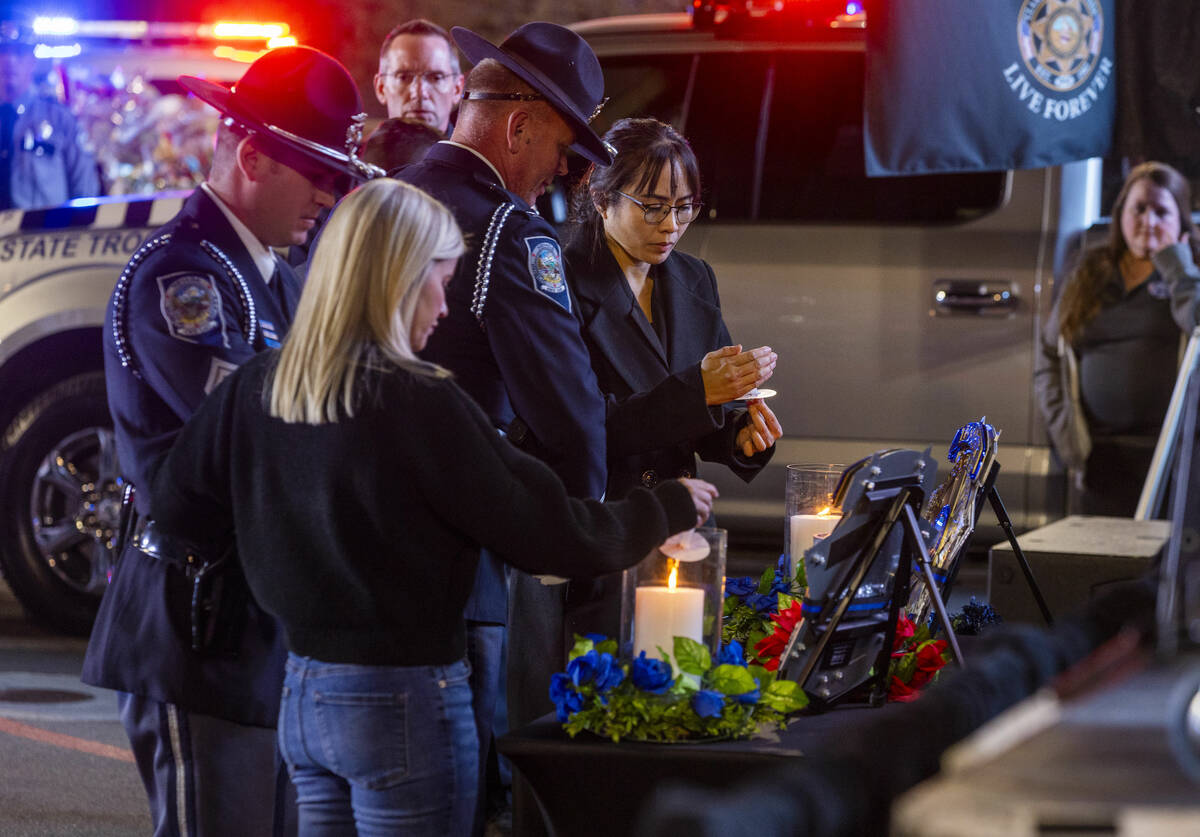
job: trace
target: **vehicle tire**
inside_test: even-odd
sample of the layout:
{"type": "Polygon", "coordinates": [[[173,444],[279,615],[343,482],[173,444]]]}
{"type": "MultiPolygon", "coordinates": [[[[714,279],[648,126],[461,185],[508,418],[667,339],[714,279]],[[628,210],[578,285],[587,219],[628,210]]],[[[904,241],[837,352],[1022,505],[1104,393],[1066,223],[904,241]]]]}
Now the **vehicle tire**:
{"type": "Polygon", "coordinates": [[[103,373],[95,371],[68,378],[43,391],[21,409],[0,438],[0,569],[18,601],[33,620],[54,630],[75,635],[88,635],[111,568],[123,486],[119,471],[103,373]]]}

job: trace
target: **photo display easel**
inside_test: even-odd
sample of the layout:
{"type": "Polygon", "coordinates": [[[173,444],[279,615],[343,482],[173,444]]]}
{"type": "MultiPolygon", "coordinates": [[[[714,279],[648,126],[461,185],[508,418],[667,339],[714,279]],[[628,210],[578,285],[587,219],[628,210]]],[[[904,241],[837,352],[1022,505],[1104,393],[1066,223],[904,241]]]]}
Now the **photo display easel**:
{"type": "Polygon", "coordinates": [[[1000,467],[995,458],[997,432],[983,419],[960,428],[950,447],[951,476],[935,491],[930,491],[938,469],[929,451],[884,450],[848,467],[841,477],[833,499],[843,515],[830,535],[804,553],[808,590],[803,602],[803,616],[792,632],[781,656],[780,675],[799,683],[818,709],[848,700],[878,706],[886,701],[890,658],[900,610],[908,610],[920,624],[932,616],[943,633],[956,663],[965,663],[942,596],[951,586],[985,500],[990,502],[1047,623],[1051,616],[995,486],[1000,467]]]}

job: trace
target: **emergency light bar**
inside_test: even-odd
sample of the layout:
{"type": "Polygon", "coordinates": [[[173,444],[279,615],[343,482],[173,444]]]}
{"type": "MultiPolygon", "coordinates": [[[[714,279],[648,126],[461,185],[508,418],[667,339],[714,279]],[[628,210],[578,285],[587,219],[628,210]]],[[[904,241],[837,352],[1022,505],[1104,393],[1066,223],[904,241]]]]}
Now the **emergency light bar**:
{"type": "Polygon", "coordinates": [[[862,28],[865,24],[865,4],[860,0],[737,0],[733,3],[726,0],[692,0],[688,8],[693,20],[693,26],[700,29],[719,29],[724,26],[771,25],[801,21],[808,25],[827,25],[831,28],[862,28]]]}
{"type": "Polygon", "coordinates": [[[267,41],[286,40],[291,30],[288,24],[279,22],[245,22],[223,21],[209,24],[205,23],[157,22],[116,20],[78,20],[68,17],[37,17],[32,22],[32,32],[39,37],[84,37],[141,40],[147,39],[176,40],[254,40],[267,41]]]}

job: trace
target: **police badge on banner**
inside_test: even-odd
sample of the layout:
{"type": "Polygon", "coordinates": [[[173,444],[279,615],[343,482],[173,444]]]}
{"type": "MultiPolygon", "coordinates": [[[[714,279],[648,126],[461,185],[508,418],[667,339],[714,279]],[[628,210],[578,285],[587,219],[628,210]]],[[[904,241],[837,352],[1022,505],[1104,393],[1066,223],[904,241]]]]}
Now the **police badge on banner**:
{"type": "Polygon", "coordinates": [[[875,176],[1043,167],[1107,154],[1111,142],[1115,112],[1113,0],[877,0],[867,4],[867,35],[864,150],[867,175],[875,176]]]}

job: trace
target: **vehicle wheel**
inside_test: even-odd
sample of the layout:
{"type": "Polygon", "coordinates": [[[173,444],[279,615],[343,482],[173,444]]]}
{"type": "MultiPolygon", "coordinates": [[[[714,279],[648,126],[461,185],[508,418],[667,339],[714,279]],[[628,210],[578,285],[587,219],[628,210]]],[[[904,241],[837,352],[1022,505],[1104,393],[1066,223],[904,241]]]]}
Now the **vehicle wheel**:
{"type": "Polygon", "coordinates": [[[123,484],[119,471],[103,373],[92,372],[66,379],[41,393],[18,413],[0,439],[0,567],[15,596],[32,618],[51,629],[77,635],[88,634],[112,566],[123,484]]]}

